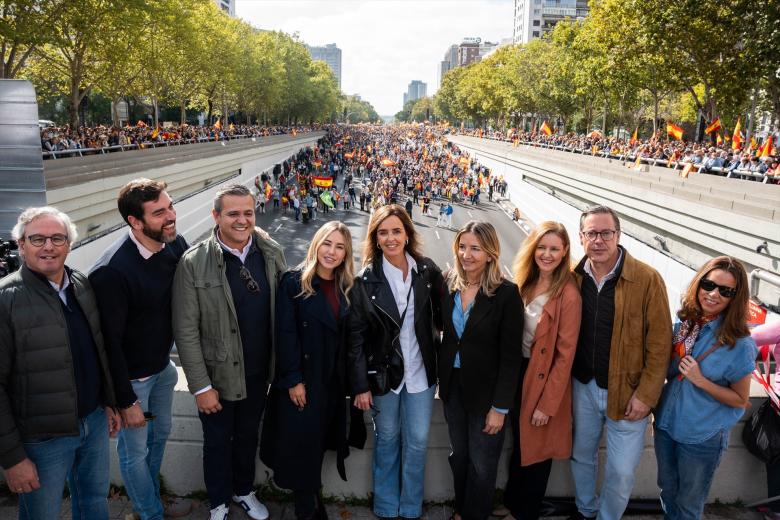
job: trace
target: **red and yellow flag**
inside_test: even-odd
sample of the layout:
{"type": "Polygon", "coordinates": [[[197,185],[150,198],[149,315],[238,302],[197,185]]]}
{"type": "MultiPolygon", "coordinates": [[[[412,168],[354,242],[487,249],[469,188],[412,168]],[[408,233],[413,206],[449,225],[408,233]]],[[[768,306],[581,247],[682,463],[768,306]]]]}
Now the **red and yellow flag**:
{"type": "Polygon", "coordinates": [[[217,129],[221,129],[222,125],[221,122],[222,121],[218,119],[213,126],[217,129]]]}
{"type": "Polygon", "coordinates": [[[157,126],[152,133],[151,136],[152,139],[156,139],[160,132],[160,130],[159,126],[157,126]]]}
{"type": "Polygon", "coordinates": [[[758,144],[755,138],[756,137],[751,136],[750,143],[750,150],[755,150],[758,148],[758,144]]]}
{"type": "Polygon", "coordinates": [[[705,134],[710,134],[714,132],[716,132],[722,128],[722,125],[719,117],[707,126],[705,130],[705,134]]]}
{"type": "Polygon", "coordinates": [[[674,123],[670,121],[667,124],[667,135],[671,136],[678,140],[682,140],[684,132],[682,128],[674,123]]]}
{"type": "Polygon", "coordinates": [[[634,146],[637,143],[638,139],[638,126],[633,133],[631,138],[629,140],[629,144],[630,146],[634,146]]]}
{"type": "Polygon", "coordinates": [[[147,126],[145,122],[141,120],[139,120],[136,125],[136,126],[141,127],[145,127],[147,126]]]}
{"type": "Polygon", "coordinates": [[[389,167],[395,166],[397,164],[393,160],[386,158],[381,161],[382,166],[389,167]]]}
{"type": "Polygon", "coordinates": [[[292,132],[293,137],[296,137],[297,135],[297,130],[294,128],[293,127],[292,132]]]}
{"type": "Polygon", "coordinates": [[[312,178],[315,186],[329,188],[331,187],[333,183],[333,179],[330,177],[321,177],[315,176],[312,178]]]}
{"type": "Polygon", "coordinates": [[[772,143],[773,145],[773,136],[769,135],[759,150],[758,157],[766,157],[770,156],[773,148],[772,143]]]}
{"type": "Polygon", "coordinates": [[[741,150],[743,142],[741,133],[740,128],[740,118],[738,117],[734,130],[732,137],[732,150],[741,150]]]}
{"type": "Polygon", "coordinates": [[[723,142],[723,138],[719,132],[716,135],[716,143],[719,147],[723,142]]]}
{"type": "Polygon", "coordinates": [[[540,133],[541,132],[548,136],[552,135],[552,130],[549,126],[546,120],[545,120],[542,125],[540,129],[540,133]]]}

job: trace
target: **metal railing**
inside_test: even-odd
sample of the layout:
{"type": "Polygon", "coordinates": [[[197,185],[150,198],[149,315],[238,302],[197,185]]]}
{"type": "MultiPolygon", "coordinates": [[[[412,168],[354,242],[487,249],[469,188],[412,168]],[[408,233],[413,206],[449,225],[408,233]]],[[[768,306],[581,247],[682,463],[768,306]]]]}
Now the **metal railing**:
{"type": "MultiPolygon", "coordinates": [[[[606,149],[594,151],[586,148],[571,147],[549,143],[543,143],[531,141],[518,141],[518,144],[531,147],[549,149],[618,160],[624,163],[636,162],[638,155],[629,153],[615,154],[606,149]]],[[[734,169],[719,167],[706,167],[702,164],[694,164],[694,173],[701,173],[756,181],[766,184],[773,179],[780,182],[780,178],[770,176],[742,169],[734,169]]],[[[641,157],[639,163],[653,166],[666,167],[675,170],[681,170],[689,163],[680,161],[674,161],[670,164],[667,159],[641,157]]],[[[513,141],[501,138],[485,137],[492,140],[512,143],[513,141]]]]}
{"type": "Polygon", "coordinates": [[[269,134],[268,136],[258,134],[254,135],[245,135],[227,136],[219,138],[213,136],[188,139],[169,140],[159,141],[151,141],[122,145],[115,145],[96,148],[77,148],[61,150],[48,151],[42,151],[42,155],[44,159],[53,159],[76,156],[82,157],[88,155],[105,154],[120,151],[185,145],[187,144],[222,141],[220,142],[243,139],[253,139],[273,136],[274,135],[292,135],[290,134],[269,134]]]}

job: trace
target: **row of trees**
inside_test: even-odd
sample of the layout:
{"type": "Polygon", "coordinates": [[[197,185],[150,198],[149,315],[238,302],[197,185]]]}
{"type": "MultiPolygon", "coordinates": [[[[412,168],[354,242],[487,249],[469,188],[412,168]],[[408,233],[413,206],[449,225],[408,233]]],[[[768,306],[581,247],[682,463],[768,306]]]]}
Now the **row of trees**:
{"type": "MultiPolygon", "coordinates": [[[[257,30],[245,22],[229,17],[210,0],[16,0],[0,3],[0,78],[24,78],[32,80],[42,101],[62,96],[67,102],[70,125],[79,125],[79,106],[85,96],[99,93],[117,103],[130,97],[150,106],[156,125],[161,106],[179,107],[181,123],[185,121],[186,109],[195,109],[226,119],[231,114],[239,123],[285,123],[327,121],[337,118],[346,102],[331,71],[323,61],[312,61],[306,47],[295,35],[257,30]]],[[[115,125],[119,119],[115,108],[112,118],[115,125]]]]}
{"type": "MultiPolygon", "coordinates": [[[[501,48],[482,62],[447,72],[433,103],[435,116],[455,123],[465,120],[502,127],[518,125],[517,116],[529,114],[555,122],[559,120],[567,128],[586,131],[598,124],[606,131],[608,124],[632,129],[643,121],[652,121],[654,131],[660,118],[670,118],[680,122],[693,122],[700,110],[709,122],[719,117],[732,126],[738,115],[755,108],[773,113],[776,124],[780,119],[780,11],[780,1],[770,0],[757,4],[751,0],[734,0],[703,3],[697,0],[590,0],[590,16],[579,22],[561,22],[545,37],[523,45],[501,48]]],[[[415,105],[399,113],[406,120],[414,119],[415,105]]]]}

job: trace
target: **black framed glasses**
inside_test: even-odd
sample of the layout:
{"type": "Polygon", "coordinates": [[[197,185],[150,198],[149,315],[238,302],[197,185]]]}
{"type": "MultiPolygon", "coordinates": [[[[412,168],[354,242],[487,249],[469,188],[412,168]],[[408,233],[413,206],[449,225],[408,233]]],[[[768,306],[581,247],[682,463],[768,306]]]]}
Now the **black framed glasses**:
{"type": "Polygon", "coordinates": [[[37,234],[26,236],[26,240],[31,244],[36,247],[40,247],[44,245],[47,240],[52,240],[51,241],[54,246],[61,246],[65,245],[68,241],[67,235],[61,234],[56,234],[48,236],[37,234]]]}
{"type": "Polygon", "coordinates": [[[247,289],[251,292],[257,293],[261,291],[258,283],[253,277],[248,269],[243,265],[240,268],[239,273],[240,277],[246,284],[247,289]]]}
{"type": "Polygon", "coordinates": [[[725,298],[732,298],[737,294],[737,289],[733,287],[725,286],[716,284],[714,281],[704,278],[699,281],[699,287],[705,291],[710,292],[717,288],[721,296],[725,298]]]}
{"type": "Polygon", "coordinates": [[[613,240],[617,232],[616,230],[605,230],[601,231],[594,231],[580,232],[591,242],[595,241],[599,237],[606,242],[613,240]]]}

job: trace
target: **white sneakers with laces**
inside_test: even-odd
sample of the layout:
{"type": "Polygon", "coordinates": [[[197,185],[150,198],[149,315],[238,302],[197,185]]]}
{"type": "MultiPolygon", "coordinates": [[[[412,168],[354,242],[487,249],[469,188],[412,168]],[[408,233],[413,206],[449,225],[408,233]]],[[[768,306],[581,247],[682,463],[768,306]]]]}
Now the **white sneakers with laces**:
{"type": "Polygon", "coordinates": [[[267,520],[269,517],[268,509],[257,498],[254,492],[250,492],[249,494],[242,496],[233,496],[232,500],[244,509],[249,517],[255,520],[267,520]]]}
{"type": "Polygon", "coordinates": [[[210,520],[227,520],[228,518],[229,508],[227,504],[221,504],[215,508],[210,510],[210,520]]]}

